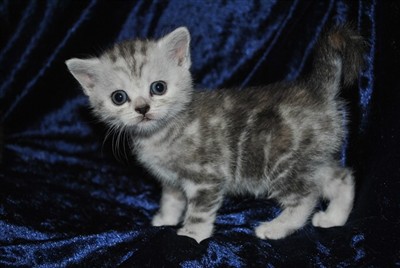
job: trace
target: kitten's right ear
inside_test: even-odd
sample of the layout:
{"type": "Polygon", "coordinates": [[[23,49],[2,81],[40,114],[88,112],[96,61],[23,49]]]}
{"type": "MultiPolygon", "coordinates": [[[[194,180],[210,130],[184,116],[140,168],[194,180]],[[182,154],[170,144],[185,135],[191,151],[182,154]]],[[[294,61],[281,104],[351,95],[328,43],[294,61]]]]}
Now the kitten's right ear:
{"type": "Polygon", "coordinates": [[[93,89],[95,85],[101,77],[101,64],[100,60],[96,58],[88,59],[81,59],[73,58],[66,61],[65,63],[71,73],[75,78],[81,85],[85,94],[88,95],[93,89]]]}
{"type": "Polygon", "coordinates": [[[164,49],[164,50],[172,60],[176,62],[179,66],[183,66],[189,69],[191,64],[190,53],[190,33],[186,27],[179,27],[167,35],[162,38],[158,41],[159,46],[164,49]]]}

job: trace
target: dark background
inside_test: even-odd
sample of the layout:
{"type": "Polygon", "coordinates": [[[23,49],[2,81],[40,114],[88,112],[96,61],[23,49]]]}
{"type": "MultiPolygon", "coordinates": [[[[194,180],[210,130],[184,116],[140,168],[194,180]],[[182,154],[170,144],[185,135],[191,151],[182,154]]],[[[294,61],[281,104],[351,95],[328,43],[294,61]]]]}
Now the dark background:
{"type": "Polygon", "coordinates": [[[385,267],[400,266],[400,130],[399,125],[400,107],[400,55],[398,22],[400,5],[398,1],[295,1],[144,1],[29,1],[1,0],[0,5],[0,101],[1,121],[4,126],[4,149],[0,172],[0,266],[80,266],[113,267],[119,265],[133,267],[292,267],[385,267]],[[197,87],[242,87],[260,85],[281,80],[293,80],[310,68],[312,49],[323,28],[346,21],[354,24],[371,46],[366,54],[367,65],[357,84],[343,91],[342,97],[348,102],[350,123],[348,138],[342,152],[342,160],[354,169],[357,182],[357,194],[354,209],[346,226],[327,229],[314,228],[310,224],[287,238],[278,241],[260,240],[254,236],[253,229],[259,222],[272,219],[280,210],[269,200],[229,197],[218,214],[215,235],[199,244],[190,238],[177,236],[175,227],[151,228],[150,221],[158,206],[160,190],[156,182],[129,157],[122,154],[113,156],[111,138],[103,142],[107,129],[90,114],[87,101],[77,83],[67,71],[64,61],[72,57],[86,57],[97,54],[117,41],[137,37],[158,38],[179,26],[186,25],[192,33],[192,70],[197,87]]]}

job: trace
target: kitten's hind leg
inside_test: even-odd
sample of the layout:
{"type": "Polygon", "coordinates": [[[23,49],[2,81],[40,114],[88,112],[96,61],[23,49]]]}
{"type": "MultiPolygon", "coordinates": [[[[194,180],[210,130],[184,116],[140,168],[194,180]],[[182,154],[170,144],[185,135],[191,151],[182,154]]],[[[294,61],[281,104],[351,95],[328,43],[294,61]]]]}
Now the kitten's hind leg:
{"type": "Polygon", "coordinates": [[[160,208],[153,218],[152,223],[153,226],[176,225],[180,222],[184,210],[186,206],[186,199],[183,193],[180,189],[170,186],[163,186],[161,200],[160,204],[160,208]]]}
{"type": "Polygon", "coordinates": [[[317,198],[313,193],[307,196],[300,198],[295,204],[285,205],[283,210],[280,215],[271,221],[262,223],[262,224],[255,228],[256,235],[262,239],[279,239],[283,238],[304,226],[312,212],[315,207],[317,198]]]}
{"type": "Polygon", "coordinates": [[[312,224],[317,227],[327,228],[337,226],[343,226],[346,222],[353,206],[354,194],[354,178],[350,169],[335,166],[330,167],[322,167],[319,172],[320,179],[322,179],[322,191],[323,197],[329,200],[330,202],[326,210],[318,212],[312,217],[312,224]]]}

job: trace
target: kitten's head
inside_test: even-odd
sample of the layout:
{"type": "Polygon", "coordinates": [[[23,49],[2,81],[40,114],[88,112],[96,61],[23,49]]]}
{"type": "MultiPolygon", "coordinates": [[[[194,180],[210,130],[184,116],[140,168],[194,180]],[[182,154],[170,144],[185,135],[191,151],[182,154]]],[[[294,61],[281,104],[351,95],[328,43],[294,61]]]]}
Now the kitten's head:
{"type": "Polygon", "coordinates": [[[189,69],[191,64],[189,47],[190,41],[190,34],[186,28],[180,27],[157,41],[140,40],[128,41],[117,44],[99,57],[84,59],[78,59],[74,58],[66,61],[69,70],[81,85],[85,94],[89,96],[90,103],[96,115],[100,117],[104,122],[114,126],[132,128],[136,133],[147,135],[156,131],[170,120],[184,111],[191,98],[192,88],[192,81],[189,69]]]}

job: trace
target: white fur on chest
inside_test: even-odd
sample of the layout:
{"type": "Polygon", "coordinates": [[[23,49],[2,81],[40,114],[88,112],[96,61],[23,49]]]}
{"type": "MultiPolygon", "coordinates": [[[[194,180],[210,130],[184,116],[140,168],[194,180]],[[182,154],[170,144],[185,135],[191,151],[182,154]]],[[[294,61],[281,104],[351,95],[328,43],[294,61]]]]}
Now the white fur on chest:
{"type": "Polygon", "coordinates": [[[160,143],[155,140],[157,139],[149,139],[144,141],[139,142],[135,148],[134,154],[136,154],[139,161],[146,167],[150,170],[150,172],[160,180],[172,184],[176,184],[178,181],[178,175],[171,166],[178,156],[175,154],[171,153],[171,147],[166,144],[160,143]]]}
{"type": "Polygon", "coordinates": [[[183,148],[182,144],[182,138],[186,137],[186,138],[190,137],[194,142],[194,146],[200,142],[199,131],[199,120],[195,120],[188,124],[182,133],[179,132],[179,128],[174,128],[177,126],[171,126],[164,129],[151,137],[137,141],[136,144],[136,151],[134,152],[138,157],[139,161],[145,166],[159,179],[168,183],[177,184],[179,178],[175,168],[180,162],[184,156],[184,149],[192,149],[190,148],[183,148]],[[174,142],[168,141],[170,135],[177,136],[174,142]]]}

